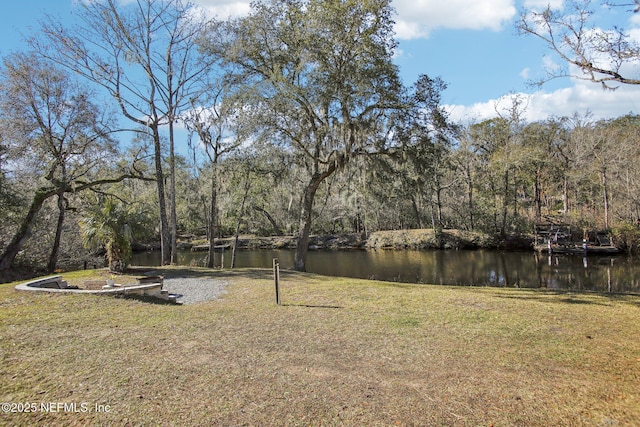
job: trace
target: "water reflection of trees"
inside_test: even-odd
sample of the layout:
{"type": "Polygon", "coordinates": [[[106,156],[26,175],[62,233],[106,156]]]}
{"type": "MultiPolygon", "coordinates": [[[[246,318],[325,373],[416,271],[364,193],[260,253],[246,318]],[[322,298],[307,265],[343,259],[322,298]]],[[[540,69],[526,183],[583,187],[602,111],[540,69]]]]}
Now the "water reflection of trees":
{"type": "Polygon", "coordinates": [[[588,257],[566,256],[551,256],[536,254],[536,267],[539,286],[554,289],[564,289],[587,290],[614,292],[622,292],[637,291],[639,286],[637,267],[633,265],[630,259],[622,257],[588,257]]]}
{"type": "MultiPolygon", "coordinates": [[[[527,252],[471,251],[431,251],[357,250],[353,251],[310,251],[308,262],[309,271],[321,274],[412,283],[470,286],[481,286],[589,290],[608,292],[640,292],[640,276],[637,265],[631,257],[601,257],[557,256],[527,252]]],[[[293,266],[293,252],[285,250],[258,250],[254,251],[240,251],[237,263],[238,267],[255,267],[270,268],[273,257],[278,258],[283,269],[293,266]]],[[[186,265],[193,264],[198,254],[184,253],[179,258],[179,262],[186,265]]]]}

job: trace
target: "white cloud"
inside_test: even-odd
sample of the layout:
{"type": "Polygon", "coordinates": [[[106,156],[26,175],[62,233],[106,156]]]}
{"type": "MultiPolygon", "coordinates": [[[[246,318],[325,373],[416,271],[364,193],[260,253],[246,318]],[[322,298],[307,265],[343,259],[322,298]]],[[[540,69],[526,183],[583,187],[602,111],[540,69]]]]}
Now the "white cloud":
{"type": "Polygon", "coordinates": [[[555,61],[551,56],[544,56],[542,60],[544,70],[545,70],[551,74],[555,74],[555,73],[559,72],[562,67],[561,65],[556,62],[555,61]]]}
{"type": "MultiPolygon", "coordinates": [[[[415,39],[428,37],[429,32],[437,28],[466,29],[488,29],[497,31],[516,14],[514,0],[479,0],[475,1],[461,0],[393,0],[392,5],[397,11],[395,31],[398,39],[415,39]]],[[[250,10],[250,2],[241,0],[193,0],[194,4],[202,8],[211,16],[215,16],[221,19],[246,15],[250,10]]]]}
{"type": "Polygon", "coordinates": [[[398,48],[394,50],[393,55],[394,58],[399,58],[405,56],[406,56],[404,50],[398,48]]]}
{"type": "Polygon", "coordinates": [[[583,114],[590,111],[595,119],[601,119],[617,117],[630,113],[640,114],[640,87],[631,85],[621,86],[615,91],[603,90],[600,85],[586,81],[574,80],[572,87],[564,88],[549,93],[541,91],[530,94],[519,93],[505,96],[469,106],[455,105],[447,105],[446,109],[450,112],[452,120],[464,123],[480,121],[496,117],[499,111],[510,105],[512,96],[518,96],[525,100],[526,110],[523,117],[529,122],[547,119],[552,116],[570,116],[577,112],[583,114]]]}
{"type": "Polygon", "coordinates": [[[564,0],[525,0],[523,3],[524,7],[536,11],[541,11],[547,9],[547,6],[553,10],[558,10],[563,8],[564,4],[564,0]]]}
{"type": "Polygon", "coordinates": [[[220,0],[193,0],[194,4],[206,12],[208,16],[224,19],[238,17],[247,15],[250,11],[250,1],[220,0]]]}
{"type": "Polygon", "coordinates": [[[424,27],[417,23],[408,22],[397,18],[394,29],[397,37],[405,40],[425,38],[428,37],[428,30],[424,27]]]}
{"type": "MultiPolygon", "coordinates": [[[[397,11],[395,32],[400,39],[416,39],[428,37],[429,33],[437,28],[483,30],[498,30],[513,25],[509,22],[516,16],[515,0],[393,0],[392,5],[397,11]]],[[[568,87],[551,92],[539,91],[529,94],[515,94],[525,100],[527,106],[524,116],[529,121],[543,120],[551,116],[569,116],[577,112],[583,114],[590,110],[594,118],[605,118],[621,116],[630,112],[640,113],[640,86],[622,85],[614,92],[603,90],[600,85],[576,79],[567,79],[568,87]]],[[[496,109],[503,108],[510,104],[509,95],[500,98],[469,105],[447,105],[453,120],[465,122],[483,120],[497,116],[496,109]]],[[[223,0],[193,0],[196,5],[221,19],[245,15],[250,11],[249,1],[223,0]]],[[[553,9],[561,9],[565,3],[561,0],[523,0],[524,7],[531,9],[545,9],[548,5],[553,9]]],[[[633,40],[640,40],[640,14],[632,14],[629,22],[631,27],[630,34],[633,40]]],[[[566,66],[554,62],[553,56],[546,56],[542,59],[545,71],[557,71],[566,66]]],[[[520,76],[524,79],[535,78],[535,70],[523,67],[520,76]]],[[[394,53],[398,57],[412,54],[400,50],[394,53]]],[[[579,75],[574,68],[569,71],[579,75]]],[[[629,65],[637,66],[637,62],[629,65]]]]}
{"type": "Polygon", "coordinates": [[[631,41],[636,43],[640,43],[640,13],[634,13],[631,17],[629,21],[630,27],[631,27],[628,32],[631,41]]]}
{"type": "Polygon", "coordinates": [[[427,37],[430,31],[439,28],[480,30],[481,29],[500,30],[506,22],[513,18],[516,13],[516,9],[514,5],[514,0],[479,0],[475,1],[461,0],[394,0],[392,4],[396,9],[398,14],[395,28],[398,39],[411,39],[427,37]]]}

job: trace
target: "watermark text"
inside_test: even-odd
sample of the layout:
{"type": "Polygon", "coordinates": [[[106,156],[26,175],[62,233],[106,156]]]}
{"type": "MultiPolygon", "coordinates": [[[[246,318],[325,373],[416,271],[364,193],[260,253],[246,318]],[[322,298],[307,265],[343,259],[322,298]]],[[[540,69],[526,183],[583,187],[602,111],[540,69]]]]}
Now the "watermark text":
{"type": "Polygon", "coordinates": [[[108,413],[113,410],[113,406],[108,404],[93,403],[85,402],[4,402],[0,404],[2,414],[3,413],[87,413],[91,412],[100,413],[108,413]]]}

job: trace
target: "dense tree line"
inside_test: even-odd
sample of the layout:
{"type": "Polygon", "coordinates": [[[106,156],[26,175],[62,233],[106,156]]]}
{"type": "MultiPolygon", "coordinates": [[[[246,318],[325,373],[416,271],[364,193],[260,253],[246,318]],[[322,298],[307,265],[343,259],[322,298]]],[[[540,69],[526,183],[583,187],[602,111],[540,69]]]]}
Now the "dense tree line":
{"type": "Polygon", "coordinates": [[[67,261],[80,246],[105,248],[112,269],[124,269],[133,242],[160,242],[164,264],[175,260],[179,235],[207,238],[212,252],[215,237],[247,233],[264,235],[297,234],[296,268],[303,270],[310,233],[365,233],[380,229],[432,228],[437,235],[444,228],[480,230],[502,238],[531,231],[534,223],[551,219],[590,229],[623,230],[628,244],[640,224],[640,172],[634,167],[640,158],[640,117],[632,114],[610,120],[593,120],[590,116],[556,117],[529,124],[522,119],[525,108],[516,97],[510,107],[492,119],[468,125],[452,124],[439,102],[446,85],[443,79],[422,75],[412,86],[404,87],[394,60],[393,11],[386,0],[317,0],[256,3],[247,17],[225,21],[208,20],[180,0],[140,0],[124,5],[109,0],[79,4],[81,21],[71,29],[50,18],[31,41],[33,52],[9,54],[3,61],[0,84],[0,269],[20,262],[55,269],[61,257],[67,261]]]}

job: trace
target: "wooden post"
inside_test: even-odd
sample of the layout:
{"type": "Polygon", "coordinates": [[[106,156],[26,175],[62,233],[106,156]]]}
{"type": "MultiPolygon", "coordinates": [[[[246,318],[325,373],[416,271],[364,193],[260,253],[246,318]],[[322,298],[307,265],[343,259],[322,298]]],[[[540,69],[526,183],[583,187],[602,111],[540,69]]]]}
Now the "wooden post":
{"type": "Polygon", "coordinates": [[[276,301],[277,305],[280,305],[279,283],[280,279],[279,264],[278,258],[274,258],[273,261],[273,269],[275,288],[276,297],[276,301]]]}

